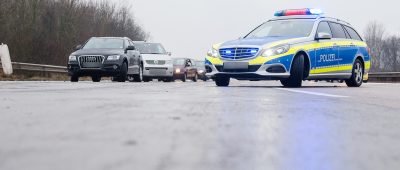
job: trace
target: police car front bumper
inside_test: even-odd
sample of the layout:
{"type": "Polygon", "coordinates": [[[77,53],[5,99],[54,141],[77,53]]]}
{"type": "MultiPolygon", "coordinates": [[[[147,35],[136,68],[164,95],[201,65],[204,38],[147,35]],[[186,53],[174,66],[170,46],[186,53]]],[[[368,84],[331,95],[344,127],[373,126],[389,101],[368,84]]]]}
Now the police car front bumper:
{"type": "Polygon", "coordinates": [[[224,69],[224,65],[206,65],[207,69],[207,72],[206,76],[210,78],[214,78],[217,76],[226,76],[232,78],[234,78],[240,80],[278,80],[282,79],[287,78],[290,76],[290,72],[288,70],[284,65],[280,64],[275,64],[253,65],[249,65],[247,70],[245,69],[224,69]]]}

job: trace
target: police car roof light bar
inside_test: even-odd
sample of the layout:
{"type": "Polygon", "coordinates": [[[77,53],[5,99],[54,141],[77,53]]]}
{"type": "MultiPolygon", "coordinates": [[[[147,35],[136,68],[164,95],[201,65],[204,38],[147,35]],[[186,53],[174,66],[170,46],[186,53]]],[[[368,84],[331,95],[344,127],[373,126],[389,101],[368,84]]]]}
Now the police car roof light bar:
{"type": "Polygon", "coordinates": [[[275,14],[275,16],[279,17],[281,16],[285,16],[302,15],[319,15],[323,14],[323,11],[320,9],[304,8],[306,9],[293,9],[277,11],[275,14]]]}

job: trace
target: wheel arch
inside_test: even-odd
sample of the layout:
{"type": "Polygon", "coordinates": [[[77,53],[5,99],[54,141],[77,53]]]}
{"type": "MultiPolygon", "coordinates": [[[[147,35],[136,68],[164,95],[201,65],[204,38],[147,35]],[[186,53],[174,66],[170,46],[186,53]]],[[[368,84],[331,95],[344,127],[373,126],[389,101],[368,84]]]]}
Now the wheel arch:
{"type": "Polygon", "coordinates": [[[307,78],[307,76],[308,78],[311,71],[311,61],[309,56],[311,56],[304,50],[300,50],[296,52],[291,62],[291,67],[292,67],[294,60],[297,56],[302,55],[304,56],[304,72],[303,76],[304,75],[303,79],[307,78]]]}
{"type": "Polygon", "coordinates": [[[365,61],[363,56],[360,55],[356,56],[354,61],[353,64],[353,66],[356,60],[360,60],[362,64],[364,72],[365,72],[366,67],[365,66],[365,61]]]}

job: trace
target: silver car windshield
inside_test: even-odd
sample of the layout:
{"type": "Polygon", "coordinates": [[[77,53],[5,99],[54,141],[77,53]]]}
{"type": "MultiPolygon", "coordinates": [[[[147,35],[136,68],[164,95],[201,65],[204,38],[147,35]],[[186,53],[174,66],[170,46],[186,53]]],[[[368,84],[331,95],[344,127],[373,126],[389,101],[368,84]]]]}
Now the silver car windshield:
{"type": "Polygon", "coordinates": [[[144,43],[140,44],[135,44],[136,49],[142,54],[166,54],[166,51],[161,44],[155,43],[144,43]]]}
{"type": "Polygon", "coordinates": [[[313,28],[315,20],[296,19],[292,19],[294,20],[282,20],[270,21],[265,23],[254,30],[245,37],[246,38],[254,38],[273,37],[308,37],[310,34],[313,28]]]}
{"type": "Polygon", "coordinates": [[[87,42],[83,48],[84,49],[119,49],[123,49],[124,47],[124,42],[122,39],[104,38],[92,38],[87,42]]]}

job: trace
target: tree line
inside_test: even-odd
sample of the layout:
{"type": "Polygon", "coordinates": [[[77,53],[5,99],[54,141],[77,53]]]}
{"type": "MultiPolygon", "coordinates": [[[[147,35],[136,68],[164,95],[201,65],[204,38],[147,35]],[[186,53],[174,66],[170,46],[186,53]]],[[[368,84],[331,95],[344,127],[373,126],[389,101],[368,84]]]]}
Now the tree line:
{"type": "Polygon", "coordinates": [[[391,35],[386,33],[385,28],[383,25],[376,21],[373,21],[368,24],[365,31],[365,39],[371,51],[372,61],[371,72],[400,72],[400,37],[396,35],[391,35]]]}
{"type": "Polygon", "coordinates": [[[128,37],[133,40],[142,41],[148,37],[143,28],[136,22],[135,18],[131,15],[129,7],[125,6],[120,7],[106,0],[100,1],[78,0],[0,0],[0,43],[5,43],[9,46],[12,57],[12,61],[43,64],[62,65],[66,65],[68,55],[71,53],[76,45],[81,44],[91,37],[96,36],[119,36],[128,37]]]}

